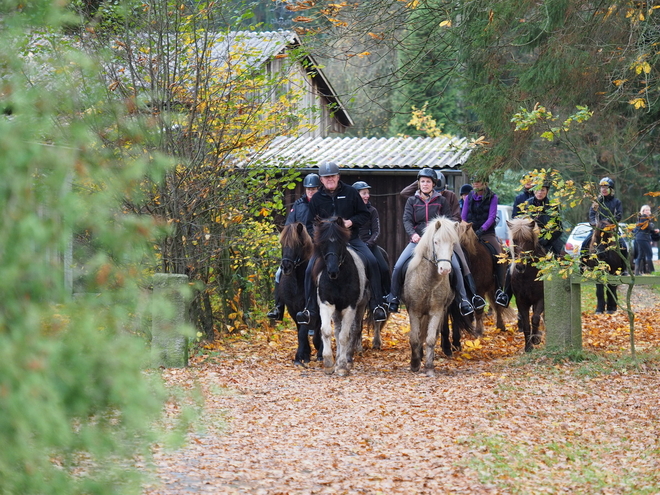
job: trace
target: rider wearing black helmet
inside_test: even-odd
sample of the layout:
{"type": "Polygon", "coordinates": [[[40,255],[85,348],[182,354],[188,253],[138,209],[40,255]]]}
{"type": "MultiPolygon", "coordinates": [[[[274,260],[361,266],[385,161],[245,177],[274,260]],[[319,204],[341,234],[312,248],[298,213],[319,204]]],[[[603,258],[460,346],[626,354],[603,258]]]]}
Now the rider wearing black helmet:
{"type": "MultiPolygon", "coordinates": [[[[314,173],[309,173],[302,182],[305,189],[305,194],[294,202],[289,212],[285,221],[285,225],[289,225],[298,222],[307,225],[309,213],[309,202],[320,186],[320,180],[318,175],[314,173]]],[[[283,319],[284,311],[284,304],[281,302],[279,292],[279,283],[281,275],[281,269],[279,266],[275,276],[275,286],[274,291],[275,303],[275,307],[266,314],[268,318],[280,321],[283,319]]]]}
{"type": "MultiPolygon", "coordinates": [[[[381,305],[383,295],[380,274],[377,261],[368,247],[358,236],[359,228],[370,219],[370,214],[365,204],[356,189],[340,181],[340,168],[335,162],[322,162],[319,166],[319,174],[322,185],[317,193],[312,198],[310,202],[310,210],[307,222],[308,228],[313,230],[313,221],[316,217],[323,219],[334,217],[341,217],[351,232],[350,246],[360,255],[367,265],[367,271],[372,294],[369,305],[375,321],[385,321],[387,317],[386,311],[381,305]]],[[[312,279],[312,272],[315,259],[313,255],[305,275],[305,287],[306,305],[305,309],[296,315],[296,321],[300,324],[307,324],[314,328],[318,321],[319,314],[317,297],[313,295],[314,283],[312,279]]]]}
{"type": "Polygon", "coordinates": [[[534,188],[534,196],[526,201],[523,209],[526,215],[536,222],[540,229],[540,234],[539,243],[548,251],[552,251],[555,255],[559,256],[564,254],[563,243],[561,239],[563,228],[559,215],[558,206],[551,204],[548,195],[553,181],[546,180],[541,185],[534,188]]]}

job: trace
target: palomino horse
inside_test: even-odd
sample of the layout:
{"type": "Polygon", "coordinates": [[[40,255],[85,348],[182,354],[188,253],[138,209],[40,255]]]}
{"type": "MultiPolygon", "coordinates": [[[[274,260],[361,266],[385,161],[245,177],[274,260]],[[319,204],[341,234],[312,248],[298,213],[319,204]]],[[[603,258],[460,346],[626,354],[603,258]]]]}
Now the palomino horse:
{"type": "MultiPolygon", "coordinates": [[[[454,245],[458,242],[457,223],[445,217],[439,217],[429,221],[423,235],[415,248],[413,256],[407,268],[402,297],[409,314],[410,324],[411,371],[415,372],[419,371],[425,344],[425,372],[427,376],[434,376],[434,366],[435,348],[439,328],[445,334],[447,347],[444,352],[451,356],[451,347],[448,336],[450,307],[454,301],[455,294],[450,284],[451,260],[454,245]]],[[[460,312],[456,311],[452,313],[455,329],[460,339],[460,327],[471,332],[472,328],[468,319],[461,320],[460,312]]]]}
{"type": "MultiPolygon", "coordinates": [[[[495,304],[495,292],[497,288],[496,280],[494,276],[496,268],[491,251],[487,246],[480,242],[472,227],[472,223],[461,222],[458,227],[460,243],[462,247],[474,278],[477,288],[477,293],[489,302],[490,308],[494,311],[496,318],[496,327],[502,331],[507,330],[503,319],[514,316],[513,310],[495,304]]],[[[484,328],[483,319],[484,309],[475,310],[476,331],[479,335],[483,334],[484,328]]]]}
{"type": "Polygon", "coordinates": [[[321,329],[323,344],[323,360],[325,372],[330,374],[334,371],[341,376],[347,376],[353,361],[354,346],[357,339],[359,315],[363,315],[369,300],[370,292],[364,263],[358,254],[349,246],[350,231],[339,216],[316,222],[315,229],[314,248],[317,261],[314,267],[313,276],[316,283],[321,321],[321,329]],[[331,343],[333,323],[337,350],[337,359],[335,365],[331,343]]]}
{"type": "MultiPolygon", "coordinates": [[[[285,305],[290,315],[294,316],[304,309],[304,279],[307,266],[313,250],[312,240],[303,224],[297,222],[284,227],[279,237],[282,249],[282,258],[280,266],[282,271],[279,287],[280,298],[285,305]]],[[[296,323],[298,339],[298,346],[294,362],[298,365],[311,361],[311,348],[309,342],[307,325],[301,325],[296,323]]],[[[319,357],[322,349],[320,330],[316,329],[313,341],[319,357]]]]}
{"type": "MultiPolygon", "coordinates": [[[[582,260],[585,265],[592,268],[596,266],[599,262],[604,262],[609,266],[608,273],[612,275],[620,274],[626,270],[626,264],[620,253],[618,242],[620,237],[616,235],[616,226],[608,221],[602,221],[594,230],[592,238],[589,247],[589,255],[583,257],[582,260]],[[592,257],[595,253],[596,259],[592,257]]],[[[596,284],[596,292],[597,302],[596,313],[612,313],[616,312],[618,304],[617,291],[617,284],[607,284],[607,294],[605,294],[605,284],[596,284]]]]}
{"type": "Polygon", "coordinates": [[[528,218],[517,218],[507,222],[511,233],[513,260],[510,268],[512,292],[515,297],[518,310],[518,324],[525,337],[525,352],[531,352],[534,346],[541,343],[541,334],[539,329],[541,317],[544,310],[544,294],[543,281],[537,279],[539,270],[534,264],[547,253],[539,243],[539,231],[535,222],[528,218]],[[529,312],[532,308],[531,327],[529,312]]]}

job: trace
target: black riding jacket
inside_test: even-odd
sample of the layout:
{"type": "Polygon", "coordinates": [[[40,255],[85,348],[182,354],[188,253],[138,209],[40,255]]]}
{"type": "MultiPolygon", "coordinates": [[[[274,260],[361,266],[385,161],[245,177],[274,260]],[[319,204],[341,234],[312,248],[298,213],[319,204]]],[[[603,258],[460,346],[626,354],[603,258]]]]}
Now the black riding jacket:
{"type": "Polygon", "coordinates": [[[306,195],[302,196],[304,197],[299,198],[294,202],[290,211],[285,220],[285,225],[289,225],[298,222],[303,223],[307,228],[310,235],[313,234],[308,225],[309,213],[309,201],[306,195]]]}
{"type": "Polygon", "coordinates": [[[330,218],[334,216],[343,218],[352,222],[351,231],[351,239],[358,238],[359,230],[361,226],[369,221],[371,216],[363,200],[356,189],[340,181],[337,188],[332,195],[322,186],[318,190],[311,199],[309,205],[309,216],[307,222],[307,226],[308,230],[313,230],[313,222],[316,217],[323,219],[330,218]]]}
{"type": "MultiPolygon", "coordinates": [[[[467,221],[472,223],[473,230],[477,230],[482,227],[484,223],[488,220],[490,212],[490,205],[494,195],[490,189],[487,188],[481,200],[478,201],[474,199],[475,194],[474,191],[470,191],[468,198],[468,210],[467,221]]],[[[484,231],[484,233],[495,233],[495,222],[494,222],[489,228],[484,231]]]]}
{"type": "Polygon", "coordinates": [[[602,221],[611,220],[613,217],[618,223],[623,216],[622,204],[619,199],[612,195],[606,196],[598,196],[597,205],[590,208],[589,213],[589,223],[593,226],[595,226],[602,221]]]}

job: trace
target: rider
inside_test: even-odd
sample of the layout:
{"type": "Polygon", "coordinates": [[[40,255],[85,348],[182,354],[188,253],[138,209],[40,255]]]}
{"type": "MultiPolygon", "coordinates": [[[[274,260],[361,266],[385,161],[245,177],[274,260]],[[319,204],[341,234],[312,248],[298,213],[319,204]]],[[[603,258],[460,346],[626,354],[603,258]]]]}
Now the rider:
{"type": "MultiPolygon", "coordinates": [[[[417,179],[418,189],[414,196],[408,197],[405,207],[403,218],[404,228],[410,237],[410,241],[397,260],[392,276],[392,290],[385,298],[391,312],[398,312],[400,291],[403,284],[403,269],[408,259],[412,257],[413,251],[429,221],[439,215],[452,216],[451,205],[455,204],[455,210],[459,211],[456,196],[453,192],[445,190],[445,177],[440,173],[441,181],[438,180],[438,175],[432,168],[423,168],[418,174],[417,179]]],[[[455,282],[460,312],[465,315],[471,314],[476,306],[479,310],[485,305],[485,301],[476,294],[476,288],[460,246],[456,244],[451,262],[455,275],[455,282]],[[465,282],[467,282],[472,295],[472,303],[467,298],[465,282]],[[460,263],[459,258],[468,272],[464,278],[460,263]]],[[[401,195],[405,196],[410,186],[401,191],[401,195]]]]}
{"type": "Polygon", "coordinates": [[[360,227],[358,235],[369,248],[377,260],[380,271],[381,279],[383,286],[383,293],[386,294],[390,291],[390,276],[388,263],[383,256],[383,252],[376,242],[380,235],[380,224],[378,210],[369,202],[371,186],[364,181],[356,181],[353,185],[360,195],[371,215],[370,221],[364,224],[360,227]]]}
{"type": "Polygon", "coordinates": [[[658,235],[658,231],[653,222],[653,217],[651,213],[651,209],[649,205],[643,205],[640,210],[636,226],[633,232],[635,236],[635,251],[636,255],[635,262],[635,275],[645,274],[653,272],[653,257],[651,245],[654,236],[658,235]]]}
{"type": "Polygon", "coordinates": [[[495,227],[497,214],[498,196],[489,189],[487,181],[481,178],[475,178],[472,182],[473,189],[467,197],[462,210],[462,220],[472,223],[472,227],[480,241],[491,246],[495,256],[495,275],[498,288],[495,295],[495,303],[506,308],[509,303],[509,297],[503,288],[505,280],[506,265],[498,262],[502,251],[500,242],[495,233],[495,227]]]}
{"type": "Polygon", "coordinates": [[[529,198],[525,203],[524,211],[520,215],[527,214],[539,226],[541,233],[539,240],[539,244],[547,251],[552,251],[555,255],[559,256],[563,254],[563,244],[561,238],[563,227],[558,214],[558,207],[549,203],[548,193],[552,184],[552,181],[546,181],[539,187],[535,188],[533,197],[529,198]]]}
{"type": "Polygon", "coordinates": [[[534,183],[532,174],[529,172],[524,175],[523,180],[526,181],[521,192],[515,197],[512,209],[511,218],[516,218],[521,213],[519,207],[522,203],[526,202],[534,196],[534,189],[533,187],[534,183]]]}
{"type": "MultiPolygon", "coordinates": [[[[305,178],[303,182],[303,186],[305,190],[305,194],[294,202],[285,220],[285,225],[289,225],[294,223],[299,222],[307,226],[307,222],[309,214],[309,202],[312,197],[317,191],[321,183],[318,175],[314,173],[310,173],[305,178]]],[[[274,291],[275,303],[275,307],[267,313],[267,317],[274,320],[282,321],[284,313],[284,305],[281,301],[279,293],[279,285],[281,274],[281,267],[278,267],[275,276],[275,286],[274,291]]]]}
{"type": "Polygon", "coordinates": [[[459,194],[460,197],[459,202],[459,206],[462,212],[462,210],[465,199],[469,193],[469,192],[473,190],[473,187],[469,184],[463,184],[461,187],[459,194]]]}
{"type": "MultiPolygon", "coordinates": [[[[371,289],[370,309],[376,322],[387,320],[387,312],[379,303],[382,299],[382,289],[380,277],[380,272],[376,259],[367,246],[358,236],[360,226],[369,221],[370,215],[364,202],[357,191],[340,180],[340,170],[336,162],[326,162],[319,164],[319,174],[322,185],[309,202],[308,229],[313,229],[313,220],[317,218],[326,219],[335,216],[343,218],[345,226],[349,228],[351,232],[350,246],[355,250],[366,263],[371,289]]],[[[305,274],[305,288],[306,308],[295,316],[298,324],[307,324],[315,328],[319,316],[318,299],[313,293],[314,285],[312,278],[312,271],[316,257],[313,254],[305,274]]]]}
{"type": "MultiPolygon", "coordinates": [[[[600,194],[589,210],[589,223],[592,227],[592,230],[582,244],[581,251],[584,255],[588,254],[589,248],[593,234],[593,229],[597,227],[601,222],[614,223],[618,223],[623,216],[623,210],[621,201],[614,196],[615,183],[610,177],[604,177],[599,181],[600,194]]],[[[619,237],[622,255],[627,259],[627,247],[623,239],[619,237]]]]}

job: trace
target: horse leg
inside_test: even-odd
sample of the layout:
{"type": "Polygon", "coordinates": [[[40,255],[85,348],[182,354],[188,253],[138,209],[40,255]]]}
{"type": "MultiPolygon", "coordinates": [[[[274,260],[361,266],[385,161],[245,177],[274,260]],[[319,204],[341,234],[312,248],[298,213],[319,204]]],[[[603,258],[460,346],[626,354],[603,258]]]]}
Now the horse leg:
{"type": "Polygon", "coordinates": [[[384,322],[375,322],[374,320],[373,329],[374,333],[372,343],[372,349],[382,350],[382,341],[381,332],[384,322]]]}
{"type": "Polygon", "coordinates": [[[306,325],[302,325],[296,324],[297,329],[298,341],[298,346],[294,362],[295,366],[296,365],[302,366],[303,365],[311,360],[311,351],[308,334],[308,330],[306,325]]]}
{"type": "Polygon", "coordinates": [[[425,354],[425,373],[427,377],[435,377],[434,365],[435,347],[437,340],[438,329],[444,321],[444,315],[433,314],[429,319],[427,334],[425,341],[426,345],[425,354]]]}
{"type": "Polygon", "coordinates": [[[596,284],[596,295],[597,301],[596,312],[597,314],[601,314],[603,313],[605,309],[605,305],[604,286],[603,284],[596,284]]]}
{"type": "Polygon", "coordinates": [[[539,309],[539,305],[537,303],[532,309],[531,334],[531,343],[534,345],[539,345],[541,342],[541,338],[540,325],[542,309],[543,308],[539,309]]]}
{"type": "Polygon", "coordinates": [[[411,351],[411,372],[418,372],[421,366],[422,344],[420,336],[421,330],[421,319],[417,316],[410,314],[410,333],[409,335],[411,351]]]}
{"type": "Polygon", "coordinates": [[[525,348],[524,346],[525,352],[531,352],[533,349],[531,334],[530,320],[529,309],[530,311],[530,306],[527,302],[523,301],[517,300],[518,312],[518,323],[524,336],[525,348]]]}
{"type": "Polygon", "coordinates": [[[356,323],[356,310],[350,307],[345,309],[340,317],[341,319],[338,325],[339,329],[337,333],[337,359],[335,365],[335,371],[338,376],[347,376],[349,373],[349,369],[348,356],[351,351],[351,331],[356,323]]]}
{"type": "Polygon", "coordinates": [[[503,317],[504,309],[502,306],[496,305],[495,306],[496,324],[496,328],[501,331],[506,331],[506,326],[503,317]]]}
{"type": "Polygon", "coordinates": [[[320,307],[322,343],[323,366],[326,374],[332,374],[334,371],[334,360],[332,348],[332,314],[335,306],[329,307],[323,303],[320,307]]]}
{"type": "Polygon", "coordinates": [[[323,345],[322,334],[320,328],[317,328],[314,332],[313,339],[313,343],[315,348],[317,352],[317,361],[323,361],[323,345]]]}
{"type": "Polygon", "coordinates": [[[453,353],[452,344],[450,337],[449,320],[443,322],[440,333],[441,345],[443,352],[447,357],[451,357],[453,353]]]}
{"type": "Polygon", "coordinates": [[[484,331],[484,325],[483,321],[484,317],[484,309],[482,308],[483,309],[475,310],[474,314],[475,318],[475,330],[478,336],[479,335],[483,335],[484,331]]]}

